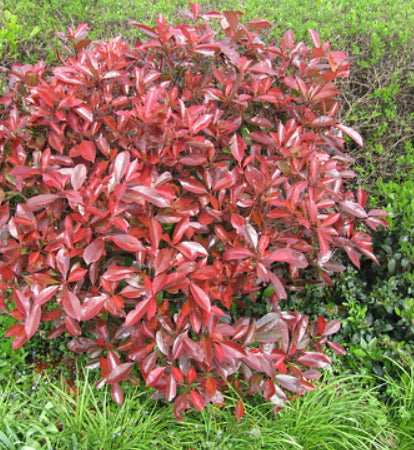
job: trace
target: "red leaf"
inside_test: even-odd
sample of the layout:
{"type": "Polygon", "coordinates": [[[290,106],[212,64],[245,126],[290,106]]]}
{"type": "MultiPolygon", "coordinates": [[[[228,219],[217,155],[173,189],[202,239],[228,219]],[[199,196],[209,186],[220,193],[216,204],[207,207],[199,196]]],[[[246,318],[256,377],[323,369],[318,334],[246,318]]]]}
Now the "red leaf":
{"type": "Polygon", "coordinates": [[[203,410],[205,406],[205,403],[203,398],[197,391],[191,390],[190,392],[190,396],[191,402],[194,406],[195,408],[199,410],[203,410]]]}
{"type": "Polygon", "coordinates": [[[118,384],[112,384],[111,387],[111,395],[114,400],[118,405],[122,405],[124,398],[124,394],[122,389],[120,385],[118,384]]]}
{"type": "MultiPolygon", "coordinates": [[[[82,106],[75,108],[75,111],[84,119],[89,122],[93,122],[93,115],[92,111],[90,107],[86,105],[85,105],[83,106],[82,106]]],[[[87,159],[89,158],[84,158],[87,159]]]]}
{"type": "Polygon", "coordinates": [[[116,157],[113,164],[114,164],[114,173],[117,181],[119,182],[125,174],[127,170],[128,166],[130,162],[130,153],[125,151],[120,153],[116,156],[116,157]]]}
{"type": "Polygon", "coordinates": [[[94,162],[96,157],[96,148],[92,141],[82,141],[80,145],[78,146],[81,156],[86,160],[92,162],[94,162]]]}
{"type": "Polygon", "coordinates": [[[233,342],[229,341],[224,341],[220,343],[220,345],[223,349],[228,357],[235,359],[238,359],[244,357],[246,353],[245,352],[243,348],[239,345],[233,342]]]}
{"type": "Polygon", "coordinates": [[[76,353],[82,353],[87,351],[97,346],[96,342],[90,339],[84,337],[80,337],[72,340],[67,344],[68,348],[72,351],[76,353]]]}
{"type": "Polygon", "coordinates": [[[308,32],[312,40],[313,44],[316,48],[320,48],[321,46],[321,44],[319,36],[317,32],[311,29],[308,29],[308,32]]]}
{"type": "Polygon", "coordinates": [[[198,305],[204,310],[208,312],[210,312],[211,308],[211,304],[210,299],[206,292],[197,285],[193,283],[190,283],[190,289],[193,296],[198,305]]]}
{"type": "Polygon", "coordinates": [[[166,386],[165,392],[165,396],[167,401],[170,402],[175,398],[177,391],[177,384],[175,379],[173,375],[172,374],[168,376],[166,386]]]}
{"type": "Polygon", "coordinates": [[[247,258],[252,256],[253,254],[251,251],[245,248],[240,247],[238,248],[230,248],[225,251],[223,257],[226,260],[238,260],[247,258]]]}
{"type": "Polygon", "coordinates": [[[267,259],[273,262],[273,261],[286,262],[297,268],[304,268],[308,266],[307,260],[304,254],[289,248],[280,249],[273,252],[267,259]]]}
{"type": "Polygon", "coordinates": [[[106,296],[102,295],[103,296],[89,298],[82,304],[81,319],[82,321],[86,321],[91,319],[95,317],[99,314],[103,307],[106,300],[106,296]]]}
{"type": "Polygon", "coordinates": [[[81,320],[82,310],[81,304],[77,296],[72,292],[67,289],[64,289],[62,299],[63,297],[63,306],[65,311],[67,315],[74,319],[78,321],[81,320]]]}
{"type": "Polygon", "coordinates": [[[116,235],[112,235],[111,238],[114,243],[119,247],[124,250],[132,252],[143,251],[145,251],[145,249],[141,243],[136,237],[126,234],[118,234],[116,235]]]}
{"type": "Polygon", "coordinates": [[[28,199],[26,203],[26,204],[30,210],[30,211],[34,212],[39,210],[58,199],[59,197],[58,195],[54,194],[42,194],[40,195],[34,196],[28,199]]]}
{"type": "Polygon", "coordinates": [[[331,335],[336,333],[340,330],[341,326],[341,324],[339,320],[332,320],[327,324],[325,329],[323,333],[323,336],[326,336],[331,335]]]}
{"type": "Polygon", "coordinates": [[[136,307],[127,314],[125,321],[123,325],[124,327],[128,327],[132,326],[138,322],[144,315],[147,311],[151,298],[149,298],[137,304],[136,307]]]}
{"type": "Polygon", "coordinates": [[[179,181],[183,188],[190,192],[197,194],[207,194],[207,190],[206,189],[202,184],[202,183],[193,178],[187,178],[189,179],[185,179],[179,180],[179,181]]]}
{"type": "Polygon", "coordinates": [[[154,369],[148,374],[148,375],[146,379],[146,386],[149,387],[156,387],[163,375],[166,370],[166,367],[158,367],[154,369]]]}
{"type": "Polygon", "coordinates": [[[236,405],[235,411],[235,415],[238,421],[240,421],[243,416],[244,416],[245,412],[243,401],[239,400],[236,405]]]}
{"type": "Polygon", "coordinates": [[[363,139],[359,133],[355,130],[351,128],[341,124],[339,124],[335,126],[342,131],[357,143],[360,147],[364,147],[364,143],[363,139]]]}
{"type": "Polygon", "coordinates": [[[179,368],[175,367],[172,367],[171,370],[171,372],[175,379],[178,383],[183,383],[184,381],[184,376],[182,372],[179,368]]]}
{"type": "Polygon", "coordinates": [[[36,296],[34,304],[37,305],[42,305],[48,302],[56,293],[59,289],[59,286],[50,286],[44,289],[36,296]]]}
{"type": "Polygon", "coordinates": [[[104,241],[101,239],[96,239],[90,243],[85,249],[83,254],[83,258],[86,264],[88,265],[95,262],[99,260],[102,255],[104,251],[104,241]]]}
{"type": "Polygon", "coordinates": [[[25,322],[25,333],[27,337],[27,339],[30,339],[36,332],[39,326],[41,317],[41,308],[39,304],[35,304],[32,308],[30,313],[26,319],[25,322]]]}
{"type": "Polygon", "coordinates": [[[190,130],[193,134],[197,134],[200,131],[207,127],[210,123],[213,117],[213,115],[211,114],[207,114],[200,117],[194,122],[190,128],[190,130]]]}
{"type": "Polygon", "coordinates": [[[181,394],[175,401],[173,407],[174,415],[177,419],[178,420],[183,420],[183,418],[181,414],[189,407],[189,403],[188,396],[185,392],[185,394],[181,394]]]}
{"type": "Polygon", "coordinates": [[[303,356],[300,357],[296,360],[300,363],[308,366],[321,368],[325,368],[331,365],[331,361],[328,356],[324,355],[323,353],[317,352],[305,352],[303,356]]]}
{"type": "Polygon", "coordinates": [[[299,394],[303,392],[303,389],[301,385],[301,379],[295,376],[289,375],[285,375],[281,374],[276,376],[276,380],[280,385],[282,388],[287,389],[292,392],[297,393],[299,394]]]}
{"type": "Polygon", "coordinates": [[[71,173],[71,183],[74,190],[78,191],[83,184],[86,179],[87,175],[87,169],[85,165],[83,164],[77,164],[73,169],[71,173]]]}
{"type": "Polygon", "coordinates": [[[208,256],[208,252],[207,251],[200,243],[192,241],[185,241],[178,244],[176,248],[181,251],[184,255],[190,259],[197,257],[195,256],[206,257],[208,256]]]}
{"type": "Polygon", "coordinates": [[[132,267],[122,267],[114,264],[109,267],[109,269],[101,276],[106,280],[112,282],[120,281],[124,279],[129,275],[136,273],[136,269],[132,267]]]}
{"type": "Polygon", "coordinates": [[[345,201],[340,203],[339,204],[341,210],[349,214],[358,218],[366,218],[367,214],[365,210],[360,204],[349,201],[345,201]]]}
{"type": "Polygon", "coordinates": [[[141,202],[144,200],[160,208],[167,208],[171,206],[171,201],[168,199],[163,197],[161,192],[153,188],[146,186],[137,186],[130,189],[123,197],[127,202],[132,201],[136,201],[141,202]]]}
{"type": "Polygon", "coordinates": [[[335,352],[340,355],[344,356],[346,355],[346,351],[344,347],[343,346],[339,344],[334,342],[328,341],[327,343],[330,348],[335,352]]]}
{"type": "Polygon", "coordinates": [[[70,272],[68,279],[68,282],[75,282],[85,277],[88,271],[87,270],[87,269],[80,268],[76,268],[70,272]]]}
{"type": "Polygon", "coordinates": [[[118,383],[128,377],[132,369],[135,364],[134,362],[130,362],[128,363],[124,363],[119,365],[111,371],[107,377],[105,377],[105,382],[108,384],[114,384],[118,383]]]}

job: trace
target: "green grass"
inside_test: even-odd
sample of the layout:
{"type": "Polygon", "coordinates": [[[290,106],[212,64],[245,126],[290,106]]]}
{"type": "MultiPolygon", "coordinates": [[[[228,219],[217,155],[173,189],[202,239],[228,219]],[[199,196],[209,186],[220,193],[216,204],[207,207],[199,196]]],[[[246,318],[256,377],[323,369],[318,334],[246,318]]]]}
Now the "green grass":
{"type": "Polygon", "coordinates": [[[380,402],[378,389],[367,389],[367,381],[364,377],[342,376],[321,385],[318,389],[292,401],[290,405],[275,416],[271,404],[246,405],[246,413],[240,422],[234,416],[234,406],[237,399],[229,398],[224,408],[209,406],[204,411],[188,413],[180,423],[173,417],[171,405],[164,405],[151,400],[149,390],[136,387],[126,389],[125,403],[120,407],[111,400],[107,390],[97,391],[90,377],[79,374],[74,388],[69,388],[67,384],[49,379],[46,374],[37,374],[20,377],[18,383],[11,382],[0,392],[0,449],[113,449],[126,450],[156,448],[169,449],[213,449],[232,450],[243,449],[364,450],[409,449],[414,448],[412,420],[414,413],[413,404],[414,366],[410,369],[401,369],[401,379],[388,379],[385,386],[388,392],[392,392],[390,406],[380,402]]]}

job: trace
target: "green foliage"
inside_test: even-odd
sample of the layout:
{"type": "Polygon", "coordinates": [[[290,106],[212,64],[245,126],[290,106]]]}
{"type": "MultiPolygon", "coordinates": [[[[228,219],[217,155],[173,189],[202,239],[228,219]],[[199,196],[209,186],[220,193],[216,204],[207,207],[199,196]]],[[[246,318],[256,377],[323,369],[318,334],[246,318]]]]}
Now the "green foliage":
{"type": "MultiPolygon", "coordinates": [[[[7,449],[23,448],[46,449],[87,449],[92,448],[130,450],[156,447],[166,449],[202,449],[233,450],[249,448],[318,450],[324,448],[328,450],[410,448],[403,446],[411,442],[409,432],[393,431],[399,423],[398,415],[388,415],[386,408],[378,399],[378,390],[366,389],[367,379],[360,377],[341,377],[332,382],[326,382],[321,389],[311,392],[296,400],[287,408],[274,417],[271,404],[248,405],[243,419],[239,421],[234,417],[233,410],[238,398],[230,398],[228,407],[220,408],[210,406],[198,414],[189,414],[182,423],[172,419],[170,408],[157,406],[149,400],[149,393],[132,387],[126,394],[126,400],[122,408],[115,407],[110,401],[108,392],[95,390],[89,377],[80,373],[73,387],[47,379],[22,379],[20,383],[9,384],[3,388],[0,397],[0,447],[7,449]]],[[[402,394],[406,386],[405,381],[396,378],[389,386],[406,407],[411,408],[402,394]]]]}
{"type": "Polygon", "coordinates": [[[33,39],[40,33],[40,27],[36,25],[30,29],[26,29],[24,25],[19,21],[19,17],[8,10],[0,10],[2,14],[2,19],[0,23],[0,58],[17,58],[21,56],[18,51],[19,45],[26,41],[33,39]]]}
{"type": "Polygon", "coordinates": [[[392,365],[395,369],[392,375],[386,374],[383,380],[386,384],[385,391],[388,401],[388,408],[390,417],[394,424],[398,441],[398,449],[407,450],[414,448],[414,361],[411,359],[407,365],[403,365],[396,361],[392,361],[392,365]]]}

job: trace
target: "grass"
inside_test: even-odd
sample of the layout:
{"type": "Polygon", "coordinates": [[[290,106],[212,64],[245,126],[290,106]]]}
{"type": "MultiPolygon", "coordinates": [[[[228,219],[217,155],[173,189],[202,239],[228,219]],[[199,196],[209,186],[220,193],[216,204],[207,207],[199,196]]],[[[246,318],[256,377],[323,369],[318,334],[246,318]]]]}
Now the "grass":
{"type": "Polygon", "coordinates": [[[171,405],[163,405],[150,399],[150,391],[136,387],[127,388],[124,404],[120,407],[112,401],[107,390],[97,391],[90,376],[80,370],[74,387],[70,388],[66,382],[51,379],[45,374],[35,373],[19,377],[17,382],[10,381],[0,392],[0,449],[72,449],[129,450],[154,448],[171,449],[212,449],[229,450],[246,449],[361,450],[414,449],[413,421],[414,415],[414,363],[411,368],[401,368],[401,379],[384,379],[384,388],[390,400],[388,406],[380,400],[378,388],[366,388],[369,380],[359,376],[342,376],[321,385],[318,389],[292,401],[290,405],[275,416],[270,404],[246,405],[246,414],[240,422],[234,416],[235,398],[229,398],[225,407],[210,406],[203,411],[190,413],[180,422],[173,418],[171,405]]]}

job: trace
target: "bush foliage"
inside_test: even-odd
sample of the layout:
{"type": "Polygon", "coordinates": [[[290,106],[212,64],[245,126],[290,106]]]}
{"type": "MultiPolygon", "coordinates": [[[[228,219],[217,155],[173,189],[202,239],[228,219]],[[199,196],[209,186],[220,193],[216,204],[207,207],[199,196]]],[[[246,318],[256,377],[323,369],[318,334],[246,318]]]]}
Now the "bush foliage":
{"type": "MultiPolygon", "coordinates": [[[[0,140],[0,227],[2,236],[0,274],[3,291],[0,308],[19,321],[6,331],[16,349],[32,338],[43,322],[54,322],[49,338],[69,333],[73,338],[68,347],[75,352],[88,352],[91,367],[100,367],[102,378],[97,387],[110,384],[114,400],[123,403],[122,380],[136,381],[135,368],[160,397],[173,402],[177,418],[191,406],[202,410],[207,402],[222,403],[228,382],[245,398],[260,392],[279,409],[287,399],[286,391],[297,394],[313,388],[312,382],[331,361],[323,352],[325,344],[341,355],[345,349],[328,339],[341,327],[338,320],[327,322],[321,317],[313,324],[297,311],[282,311],[278,301],[311,282],[331,282],[331,274],[345,269],[336,256],[342,249],[357,268],[362,254],[376,261],[368,231],[387,224],[380,209],[366,211],[366,193],[352,190],[349,182],[355,175],[349,167],[353,159],[344,153],[344,133],[362,145],[359,133],[339,122],[339,90],[334,81],[348,76],[350,65],[344,52],[333,51],[310,30],[313,47],[294,42],[294,34],[288,30],[278,46],[264,44],[259,33],[271,23],[260,19],[241,24],[238,11],[201,14],[195,3],[185,23],[171,26],[159,15],[155,28],[134,23],[148,38],[131,47],[120,38],[90,44],[86,24],[59,36],[66,43],[57,66],[13,64],[1,103],[0,140]],[[266,314],[255,318],[243,316],[246,298],[253,299],[268,286],[260,299],[268,304],[266,314]],[[210,24],[218,19],[220,30],[210,24]]],[[[236,416],[243,416],[243,402],[237,403],[236,416]]]]}

